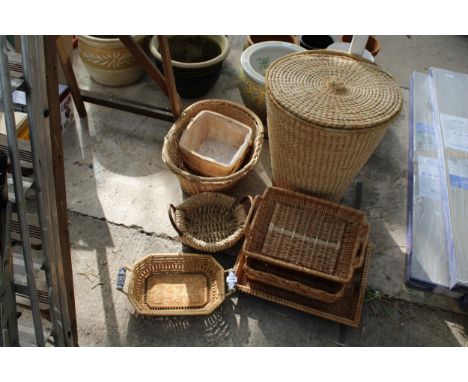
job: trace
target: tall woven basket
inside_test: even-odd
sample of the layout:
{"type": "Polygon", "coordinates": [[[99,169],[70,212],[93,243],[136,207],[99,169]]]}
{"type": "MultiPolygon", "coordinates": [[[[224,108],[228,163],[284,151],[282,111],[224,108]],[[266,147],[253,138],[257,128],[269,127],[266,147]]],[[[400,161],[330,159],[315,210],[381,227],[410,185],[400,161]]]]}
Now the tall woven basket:
{"type": "Polygon", "coordinates": [[[367,61],[345,53],[321,50],[315,50],[288,55],[275,61],[268,69],[266,76],[267,115],[270,139],[273,185],[315,195],[332,200],[340,200],[352,180],[367,161],[382,138],[389,124],[400,112],[402,105],[402,94],[397,84],[390,76],[377,66],[367,61]]]}
{"type": "Polygon", "coordinates": [[[209,99],[196,102],[186,108],[165,137],[162,154],[162,158],[164,162],[173,173],[177,176],[183,191],[190,195],[205,192],[212,192],[223,191],[233,187],[251,171],[253,170],[258,160],[262,148],[264,137],[264,131],[262,122],[257,115],[245,107],[234,102],[223,100],[209,99]],[[179,148],[178,142],[182,133],[192,119],[200,112],[205,110],[216,112],[236,120],[247,125],[252,128],[253,134],[253,142],[249,152],[240,168],[235,172],[226,176],[212,177],[203,176],[194,173],[185,166],[179,148]]]}

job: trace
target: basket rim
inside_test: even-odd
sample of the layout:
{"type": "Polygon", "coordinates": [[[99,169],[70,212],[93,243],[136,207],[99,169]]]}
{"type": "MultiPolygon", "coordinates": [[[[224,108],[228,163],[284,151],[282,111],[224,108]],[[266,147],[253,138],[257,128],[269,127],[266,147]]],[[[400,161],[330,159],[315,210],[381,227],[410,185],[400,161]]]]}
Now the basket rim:
{"type": "Polygon", "coordinates": [[[273,101],[275,105],[288,115],[303,123],[309,124],[313,124],[321,128],[327,128],[334,131],[343,131],[348,132],[375,128],[382,125],[389,123],[397,117],[403,106],[403,96],[400,87],[393,77],[382,69],[377,65],[361,57],[344,52],[320,49],[318,50],[311,50],[303,52],[292,53],[276,60],[268,67],[265,74],[266,92],[268,100],[273,101]],[[398,99],[384,118],[376,119],[365,122],[331,122],[321,118],[304,117],[299,113],[289,109],[280,102],[271,91],[269,84],[271,74],[276,67],[282,64],[285,60],[289,60],[299,56],[307,56],[310,55],[336,56],[344,59],[358,62],[363,65],[378,71],[389,80],[395,82],[395,89],[398,90],[398,99]]]}
{"type": "MultiPolygon", "coordinates": [[[[221,185],[237,179],[246,175],[256,164],[262,148],[263,143],[264,129],[263,124],[258,116],[248,108],[232,101],[217,99],[209,99],[195,102],[184,110],[181,115],[184,116],[192,110],[205,104],[215,103],[224,104],[242,111],[254,120],[256,127],[255,136],[254,134],[251,150],[253,150],[252,156],[249,162],[234,173],[220,177],[210,177],[194,174],[180,168],[174,164],[167,151],[168,142],[175,137],[176,131],[185,129],[186,126],[179,128],[180,118],[173,124],[164,139],[162,154],[162,160],[169,168],[173,172],[177,175],[189,180],[205,184],[216,185],[221,185]]],[[[211,110],[209,108],[205,110],[211,110]]]]}

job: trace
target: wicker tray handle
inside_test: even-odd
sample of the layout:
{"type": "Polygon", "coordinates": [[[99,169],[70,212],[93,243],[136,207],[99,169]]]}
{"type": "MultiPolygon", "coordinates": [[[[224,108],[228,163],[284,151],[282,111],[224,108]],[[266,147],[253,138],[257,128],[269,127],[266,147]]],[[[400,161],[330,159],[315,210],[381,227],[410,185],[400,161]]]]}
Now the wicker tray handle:
{"type": "Polygon", "coordinates": [[[133,272],[132,268],[128,266],[124,266],[120,268],[119,269],[117,277],[116,288],[116,289],[121,292],[125,294],[129,294],[124,290],[126,280],[127,272],[133,272]]]}
{"type": "Polygon", "coordinates": [[[253,218],[255,214],[255,210],[256,210],[262,198],[263,197],[257,196],[253,199],[253,204],[251,201],[251,207],[248,214],[246,218],[245,225],[245,232],[249,231],[251,225],[251,221],[253,218]]]}
{"type": "Polygon", "coordinates": [[[169,219],[173,227],[180,236],[182,236],[183,235],[179,228],[177,226],[175,222],[175,214],[176,208],[172,203],[169,205],[168,212],[169,219]]]}
{"type": "Polygon", "coordinates": [[[224,274],[227,275],[225,280],[228,291],[225,295],[225,297],[227,297],[233,294],[236,290],[237,281],[237,277],[235,272],[233,268],[224,271],[224,274]]]}

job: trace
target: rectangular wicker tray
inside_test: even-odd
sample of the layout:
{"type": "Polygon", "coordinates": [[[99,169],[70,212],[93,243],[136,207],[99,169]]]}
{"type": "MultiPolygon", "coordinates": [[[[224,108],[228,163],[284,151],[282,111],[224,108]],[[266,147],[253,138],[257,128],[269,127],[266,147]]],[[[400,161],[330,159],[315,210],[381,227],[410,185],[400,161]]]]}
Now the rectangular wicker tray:
{"type": "Polygon", "coordinates": [[[237,289],[242,292],[260,298],[301,311],[346,325],[358,328],[359,324],[366,290],[371,253],[371,246],[368,244],[363,266],[361,270],[355,274],[353,279],[345,288],[342,298],[334,303],[326,303],[302,296],[289,291],[254,281],[247,278],[244,271],[245,253],[241,252],[236,262],[235,269],[238,280],[237,285],[237,289]]]}
{"type": "MultiPolygon", "coordinates": [[[[153,316],[198,315],[204,315],[211,314],[224,300],[226,296],[224,277],[226,272],[220,264],[209,255],[205,255],[186,253],[156,253],[145,256],[135,263],[132,267],[126,266],[126,273],[130,273],[127,296],[134,307],[137,314],[153,316]]],[[[123,291],[125,280],[125,275],[123,280],[119,280],[118,289],[123,291]]]]}
{"type": "Polygon", "coordinates": [[[248,256],[289,269],[307,273],[329,280],[346,284],[352,278],[354,271],[354,260],[359,249],[361,231],[364,224],[364,212],[355,209],[292,191],[269,186],[263,196],[256,198],[252,211],[256,210],[252,223],[248,229],[248,233],[243,249],[248,256]]]}

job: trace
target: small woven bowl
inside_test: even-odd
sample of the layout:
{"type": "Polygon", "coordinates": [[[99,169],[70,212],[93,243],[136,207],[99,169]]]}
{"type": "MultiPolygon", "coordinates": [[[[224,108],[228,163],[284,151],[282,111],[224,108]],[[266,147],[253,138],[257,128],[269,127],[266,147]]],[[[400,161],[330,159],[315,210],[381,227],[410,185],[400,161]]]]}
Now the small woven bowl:
{"type": "Polygon", "coordinates": [[[215,253],[231,248],[244,236],[245,223],[247,214],[243,204],[248,200],[252,203],[252,198],[248,195],[240,201],[228,195],[217,193],[205,192],[190,197],[177,206],[170,204],[168,212],[169,218],[174,228],[179,235],[180,241],[185,245],[204,252],[215,253]]]}

